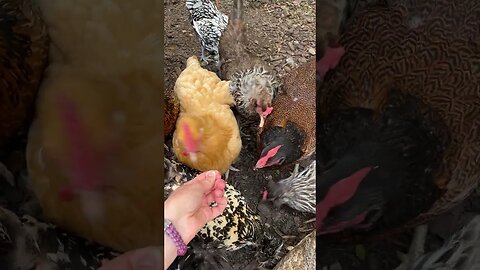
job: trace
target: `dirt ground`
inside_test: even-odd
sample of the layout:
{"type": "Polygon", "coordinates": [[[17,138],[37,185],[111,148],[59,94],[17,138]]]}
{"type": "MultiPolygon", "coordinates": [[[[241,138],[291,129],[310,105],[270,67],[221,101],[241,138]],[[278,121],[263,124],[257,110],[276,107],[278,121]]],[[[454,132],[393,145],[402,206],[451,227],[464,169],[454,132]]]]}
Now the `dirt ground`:
{"type": "MultiPolygon", "coordinates": [[[[244,17],[246,22],[249,39],[248,49],[253,52],[271,64],[279,74],[283,76],[298,65],[303,63],[315,56],[315,1],[311,0],[295,1],[244,1],[245,9],[244,17]]],[[[247,134],[252,138],[242,138],[243,148],[238,161],[233,165],[239,172],[230,171],[229,182],[242,192],[251,208],[258,211],[264,221],[272,225],[283,235],[286,246],[293,246],[301,240],[307,233],[313,229],[314,222],[306,223],[314,215],[305,215],[285,207],[275,210],[271,202],[261,202],[261,194],[270,179],[277,181],[288,176],[291,172],[290,168],[281,171],[275,170],[268,170],[254,171],[253,168],[258,158],[255,140],[250,139],[255,138],[254,134],[247,134]]],[[[169,0],[165,5],[165,69],[166,87],[173,88],[176,79],[185,66],[185,60],[193,54],[200,56],[201,51],[198,40],[188,18],[189,14],[185,7],[185,1],[175,1],[169,0]]],[[[254,249],[244,248],[237,251],[228,253],[227,258],[235,269],[242,269],[251,263],[254,258],[254,249]]],[[[231,7],[231,0],[222,0],[220,8],[225,14],[229,15],[231,7]]]]}

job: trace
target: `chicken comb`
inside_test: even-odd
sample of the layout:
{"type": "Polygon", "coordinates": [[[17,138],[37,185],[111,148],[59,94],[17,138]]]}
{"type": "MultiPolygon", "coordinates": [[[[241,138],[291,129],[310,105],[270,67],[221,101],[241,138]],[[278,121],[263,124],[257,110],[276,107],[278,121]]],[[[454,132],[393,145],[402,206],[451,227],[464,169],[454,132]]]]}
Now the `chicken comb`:
{"type": "MultiPolygon", "coordinates": [[[[100,172],[100,164],[95,154],[95,148],[88,140],[87,132],[81,122],[82,122],[76,105],[73,101],[63,94],[58,94],[56,97],[56,105],[58,106],[60,119],[61,124],[64,128],[67,141],[67,157],[65,161],[67,167],[71,173],[69,176],[71,177],[70,181],[73,189],[79,188],[82,189],[96,189],[101,181],[100,172]]],[[[66,193],[64,189],[62,193],[66,193]]]]}

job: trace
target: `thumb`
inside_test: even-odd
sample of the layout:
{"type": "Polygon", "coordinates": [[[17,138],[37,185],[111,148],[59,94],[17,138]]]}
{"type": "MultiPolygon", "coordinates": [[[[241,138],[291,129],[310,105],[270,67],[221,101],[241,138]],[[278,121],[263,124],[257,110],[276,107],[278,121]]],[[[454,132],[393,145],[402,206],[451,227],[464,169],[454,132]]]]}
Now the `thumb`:
{"type": "Polygon", "coordinates": [[[215,185],[216,180],[220,178],[220,173],[217,171],[213,171],[213,170],[201,174],[199,175],[194,179],[186,183],[191,185],[195,185],[201,189],[204,194],[209,192],[212,191],[215,185]]]}

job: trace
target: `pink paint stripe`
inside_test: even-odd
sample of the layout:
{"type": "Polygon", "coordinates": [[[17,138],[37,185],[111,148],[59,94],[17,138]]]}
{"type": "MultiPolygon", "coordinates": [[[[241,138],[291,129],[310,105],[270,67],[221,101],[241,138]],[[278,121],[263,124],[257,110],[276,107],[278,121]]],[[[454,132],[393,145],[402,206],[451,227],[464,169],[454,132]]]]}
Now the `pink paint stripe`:
{"type": "Polygon", "coordinates": [[[258,160],[256,164],[256,168],[261,168],[265,167],[266,163],[267,163],[268,159],[276,155],[279,150],[282,146],[283,145],[280,145],[268,151],[266,155],[258,160]]]}
{"type": "Polygon", "coordinates": [[[357,190],[360,183],[370,171],[372,167],[366,167],[357,171],[351,175],[347,177],[342,179],[333,185],[329,190],[325,197],[321,202],[317,203],[316,211],[317,221],[317,231],[319,231],[323,225],[323,221],[327,215],[331,208],[344,203],[350,199],[354,195],[357,190]]]}
{"type": "Polygon", "coordinates": [[[61,94],[57,96],[57,103],[61,112],[60,117],[64,127],[68,141],[69,156],[67,158],[68,165],[73,172],[71,176],[74,188],[92,189],[99,186],[100,181],[101,183],[100,172],[101,168],[95,153],[95,149],[93,145],[87,141],[87,133],[83,126],[82,126],[80,117],[74,103],[64,95],[61,94]]]}

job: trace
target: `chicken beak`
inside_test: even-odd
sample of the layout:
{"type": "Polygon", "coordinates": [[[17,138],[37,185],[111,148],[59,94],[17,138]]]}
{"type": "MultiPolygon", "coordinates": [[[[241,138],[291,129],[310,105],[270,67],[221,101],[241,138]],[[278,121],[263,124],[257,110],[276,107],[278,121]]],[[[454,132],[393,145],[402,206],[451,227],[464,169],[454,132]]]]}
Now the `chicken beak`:
{"type": "Polygon", "coordinates": [[[260,115],[260,122],[259,126],[261,129],[264,125],[265,121],[265,116],[261,115],[260,115]]]}

